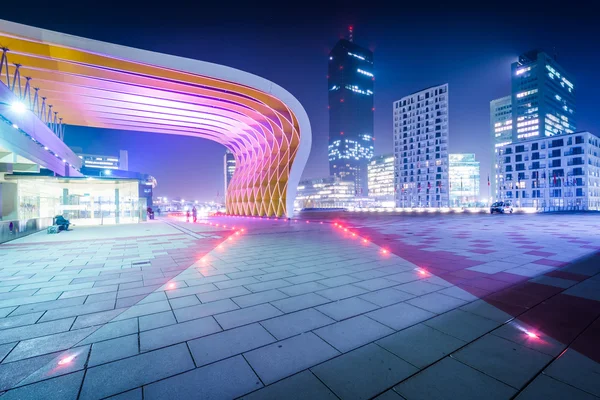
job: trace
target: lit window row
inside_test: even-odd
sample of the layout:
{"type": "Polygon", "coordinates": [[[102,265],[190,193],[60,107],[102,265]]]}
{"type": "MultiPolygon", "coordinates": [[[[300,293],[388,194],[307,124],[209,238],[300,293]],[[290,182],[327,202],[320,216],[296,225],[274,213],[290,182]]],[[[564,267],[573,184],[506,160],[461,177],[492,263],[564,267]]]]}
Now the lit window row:
{"type": "MultiPolygon", "coordinates": [[[[532,119],[522,122],[517,123],[517,126],[518,128],[535,124],[538,124],[539,122],[540,121],[536,118],[537,119],[532,119]]],[[[519,129],[518,132],[520,131],[519,129]]]]}
{"type": "Polygon", "coordinates": [[[521,98],[534,94],[538,92],[538,89],[533,89],[533,90],[522,92],[517,94],[516,96],[517,98],[521,98]]]}
{"type": "Polygon", "coordinates": [[[495,129],[495,133],[498,133],[510,130],[512,130],[512,123],[511,125],[505,126],[498,128],[495,129]]]}
{"type": "Polygon", "coordinates": [[[531,70],[531,67],[530,66],[528,67],[521,68],[516,71],[516,75],[520,75],[531,70]]]}
{"type": "Polygon", "coordinates": [[[540,134],[538,133],[540,132],[537,131],[533,132],[521,134],[518,135],[518,139],[527,138],[537,136],[540,134]]]}
{"type": "Polygon", "coordinates": [[[362,74],[367,76],[371,77],[375,76],[373,74],[367,71],[363,70],[359,68],[358,70],[357,68],[357,72],[358,72],[362,74]]]}
{"type": "MultiPolygon", "coordinates": [[[[532,125],[534,126],[529,126],[522,128],[517,129],[517,133],[529,132],[532,131],[537,130],[539,129],[539,125],[532,125]]],[[[521,137],[521,135],[518,136],[521,137]]]]}
{"type": "Polygon", "coordinates": [[[365,57],[359,55],[354,53],[348,52],[347,54],[354,57],[359,59],[361,60],[365,60],[365,57]]]}
{"type": "Polygon", "coordinates": [[[370,90],[366,90],[366,91],[359,88],[358,86],[354,85],[345,85],[345,88],[354,92],[367,95],[371,95],[374,93],[370,90]]]}

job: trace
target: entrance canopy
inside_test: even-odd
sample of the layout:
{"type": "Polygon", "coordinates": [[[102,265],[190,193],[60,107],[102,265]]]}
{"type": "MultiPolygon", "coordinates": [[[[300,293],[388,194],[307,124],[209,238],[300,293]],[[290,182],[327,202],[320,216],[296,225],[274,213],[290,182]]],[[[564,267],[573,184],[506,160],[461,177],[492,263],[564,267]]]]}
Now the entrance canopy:
{"type": "Polygon", "coordinates": [[[309,154],[311,143],[311,128],[305,110],[291,94],[275,84],[257,76],[225,66],[96,41],[0,20],[0,46],[6,48],[9,76],[3,76],[3,81],[16,78],[31,84],[66,124],[115,129],[201,137],[221,143],[235,154],[236,170],[227,190],[227,210],[234,215],[279,215],[292,214],[296,188],[309,154]]]}

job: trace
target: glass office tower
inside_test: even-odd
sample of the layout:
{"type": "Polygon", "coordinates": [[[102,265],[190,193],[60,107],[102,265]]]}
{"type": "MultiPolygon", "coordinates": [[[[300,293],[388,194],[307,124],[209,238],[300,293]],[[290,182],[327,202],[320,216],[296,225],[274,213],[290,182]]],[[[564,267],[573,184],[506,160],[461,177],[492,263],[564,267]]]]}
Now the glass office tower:
{"type": "Polygon", "coordinates": [[[330,169],[330,175],[338,177],[345,181],[353,181],[355,185],[355,196],[367,196],[368,191],[367,170],[369,161],[373,155],[374,142],[373,133],[373,89],[374,81],[372,52],[346,39],[342,39],[334,47],[329,56],[329,72],[328,76],[329,102],[329,139],[328,154],[330,169]]]}
{"type": "Polygon", "coordinates": [[[449,154],[450,200],[451,206],[456,207],[462,206],[468,204],[474,204],[479,201],[480,191],[480,162],[476,161],[475,154],[469,153],[465,154],[449,154]]]}
{"type": "Polygon", "coordinates": [[[556,58],[538,50],[534,50],[527,53],[520,55],[518,61],[512,64],[511,68],[512,78],[512,143],[537,138],[573,133],[576,129],[574,116],[575,102],[575,90],[573,80],[557,62],[556,58]]]}

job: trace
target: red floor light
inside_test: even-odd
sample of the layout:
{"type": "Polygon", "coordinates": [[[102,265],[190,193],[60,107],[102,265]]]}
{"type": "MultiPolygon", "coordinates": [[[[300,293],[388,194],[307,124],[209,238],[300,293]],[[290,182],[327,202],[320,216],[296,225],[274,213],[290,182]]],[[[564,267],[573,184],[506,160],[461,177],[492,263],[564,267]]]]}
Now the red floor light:
{"type": "Polygon", "coordinates": [[[387,254],[388,252],[388,250],[387,249],[383,249],[380,251],[384,254],[387,254]]]}
{"type": "Polygon", "coordinates": [[[73,361],[75,357],[75,355],[71,355],[71,356],[66,357],[62,359],[58,362],[58,365],[64,365],[69,363],[73,361]]]}
{"type": "Polygon", "coordinates": [[[368,243],[368,240],[367,239],[363,239],[363,243],[368,243]]]}
{"type": "Polygon", "coordinates": [[[175,283],[169,283],[167,287],[169,288],[167,289],[173,289],[177,286],[176,285],[175,283]]]}
{"type": "Polygon", "coordinates": [[[528,337],[535,339],[539,338],[540,337],[536,334],[532,332],[528,331],[525,332],[528,337]]]}

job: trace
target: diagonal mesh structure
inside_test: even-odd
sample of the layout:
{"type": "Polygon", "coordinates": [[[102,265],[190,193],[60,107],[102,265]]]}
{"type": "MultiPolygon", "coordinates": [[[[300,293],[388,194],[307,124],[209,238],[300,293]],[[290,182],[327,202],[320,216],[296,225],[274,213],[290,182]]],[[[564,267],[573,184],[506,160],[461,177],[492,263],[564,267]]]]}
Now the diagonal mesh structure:
{"type": "Polygon", "coordinates": [[[292,212],[296,188],[310,151],[311,131],[306,112],[295,98],[282,88],[260,77],[229,67],[90,40],[0,20],[0,45],[7,49],[8,79],[27,80],[53,109],[59,112],[66,124],[103,128],[200,137],[221,143],[235,155],[236,170],[227,191],[227,212],[238,215],[283,216],[292,212]]]}

